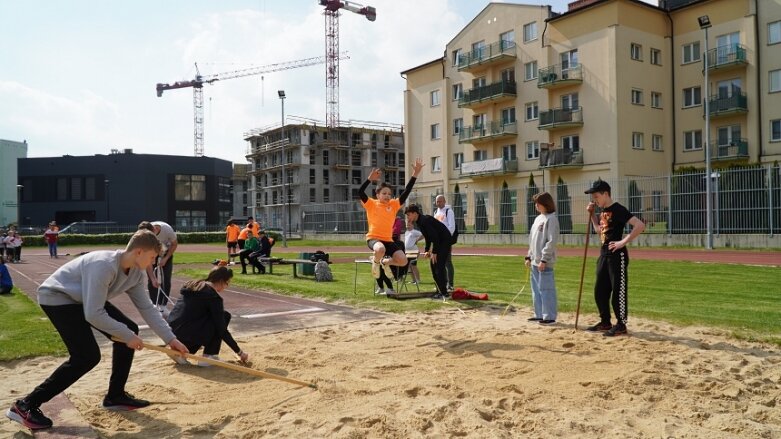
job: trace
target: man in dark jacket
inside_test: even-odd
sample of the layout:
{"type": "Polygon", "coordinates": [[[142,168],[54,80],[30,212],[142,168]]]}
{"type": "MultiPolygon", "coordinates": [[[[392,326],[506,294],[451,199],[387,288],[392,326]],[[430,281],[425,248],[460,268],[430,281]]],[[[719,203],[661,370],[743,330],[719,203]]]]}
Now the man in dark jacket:
{"type": "Polygon", "coordinates": [[[447,287],[447,277],[446,264],[451,254],[452,238],[447,226],[432,216],[420,213],[419,207],[413,204],[405,208],[404,212],[408,222],[416,224],[425,239],[425,250],[424,257],[429,257],[433,277],[438,289],[438,293],[434,298],[445,298],[448,296],[447,287]]]}

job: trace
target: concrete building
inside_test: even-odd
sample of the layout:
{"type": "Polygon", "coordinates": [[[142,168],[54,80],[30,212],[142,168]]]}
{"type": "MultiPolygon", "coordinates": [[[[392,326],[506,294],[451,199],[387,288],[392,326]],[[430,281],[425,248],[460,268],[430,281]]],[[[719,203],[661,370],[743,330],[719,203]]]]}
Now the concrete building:
{"type": "Polygon", "coordinates": [[[19,142],[15,141],[0,139],[0,227],[8,226],[9,224],[18,222],[19,218],[18,204],[22,188],[19,187],[17,161],[27,156],[28,145],[26,141],[19,142]]]}
{"type": "Polygon", "coordinates": [[[19,180],[24,187],[22,191],[22,224],[42,226],[53,220],[62,225],[77,221],[111,221],[121,225],[134,225],[143,220],[162,220],[181,230],[197,230],[209,225],[225,225],[232,214],[231,187],[232,167],[230,162],[216,158],[137,154],[128,149],[122,151],[114,150],[107,155],[28,158],[19,160],[19,180]]]}
{"type": "Polygon", "coordinates": [[[250,215],[249,212],[249,194],[248,190],[250,181],[248,173],[249,168],[249,164],[237,164],[233,163],[232,188],[232,201],[233,205],[232,214],[233,218],[245,218],[250,215]]]}
{"type": "Polygon", "coordinates": [[[525,187],[532,176],[538,187],[552,188],[557,182],[586,183],[598,178],[615,180],[664,175],[685,167],[705,168],[704,99],[709,99],[712,161],[715,167],[753,163],[771,164],[781,158],[781,38],[781,3],[774,1],[750,0],[667,0],[656,6],[635,0],[582,0],[571,3],[568,11],[557,15],[549,7],[491,2],[445,46],[446,56],[406,71],[405,112],[407,155],[429,160],[416,188],[429,198],[438,193],[452,193],[457,183],[461,191],[497,193],[505,181],[511,187],[525,187]],[[704,94],[703,59],[705,33],[697,22],[704,14],[710,17],[708,63],[710,97],[704,94]]]}
{"type": "MultiPolygon", "coordinates": [[[[328,129],[323,122],[301,119],[294,123],[256,130],[244,135],[248,145],[247,158],[250,163],[250,180],[249,193],[251,214],[266,227],[295,231],[305,231],[335,228],[328,219],[315,219],[314,215],[307,216],[307,212],[317,212],[318,216],[327,211],[334,212],[361,211],[356,202],[360,185],[364,182],[372,168],[381,168],[383,180],[399,188],[405,184],[405,158],[403,133],[400,126],[373,122],[342,122],[339,128],[328,129]]],[[[356,218],[357,222],[365,223],[365,218],[356,218]]]]}

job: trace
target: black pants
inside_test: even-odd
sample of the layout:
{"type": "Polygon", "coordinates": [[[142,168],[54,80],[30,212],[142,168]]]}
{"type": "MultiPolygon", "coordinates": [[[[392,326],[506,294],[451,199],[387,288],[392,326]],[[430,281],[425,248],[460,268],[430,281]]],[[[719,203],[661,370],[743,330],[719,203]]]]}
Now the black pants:
{"type": "Polygon", "coordinates": [[[253,253],[254,251],[250,249],[245,249],[240,251],[239,255],[240,261],[242,268],[242,273],[246,274],[246,267],[248,260],[252,265],[252,261],[249,259],[249,255],[253,253]]]}
{"type": "Polygon", "coordinates": [[[451,251],[448,255],[447,262],[446,260],[447,282],[448,286],[455,288],[454,279],[454,270],[452,262],[452,249],[451,247],[451,251]]]}
{"type": "MultiPolygon", "coordinates": [[[[173,267],[173,256],[168,261],[165,266],[162,267],[163,278],[160,286],[165,294],[158,294],[158,289],[153,286],[151,280],[148,283],[148,290],[150,299],[154,305],[167,305],[168,301],[168,297],[171,293],[171,282],[173,267]]],[[[153,266],[153,270],[157,269],[158,266],[156,262],[153,266]]]]}
{"type": "Polygon", "coordinates": [[[432,259],[430,263],[432,275],[436,284],[439,293],[443,295],[447,295],[447,271],[446,266],[451,253],[451,247],[446,247],[444,248],[439,248],[438,250],[436,263],[434,263],[432,259]]]}
{"type": "MultiPolygon", "coordinates": [[[[202,337],[205,336],[206,340],[188,340],[186,335],[182,334],[180,339],[178,334],[177,337],[187,348],[190,353],[195,354],[202,346],[204,349],[202,354],[209,355],[218,355],[221,348],[222,338],[211,328],[201,331],[198,335],[202,337]]],[[[226,325],[231,321],[231,314],[224,310],[224,317],[226,325]]]]}
{"type": "MultiPolygon", "coordinates": [[[[40,305],[59,333],[71,357],[62,364],[41,384],[36,387],[25,399],[31,406],[36,407],[48,401],[69,387],[97,365],[101,358],[100,350],[92,330],[92,326],[85,320],[83,304],[54,306],[40,305]]],[[[135,351],[121,342],[113,342],[112,369],[107,396],[112,397],[123,395],[131,367],[135,351]]],[[[110,303],[106,301],[105,309],[110,317],[127,325],[136,335],[139,331],[138,325],[110,303]]],[[[110,338],[108,333],[100,332],[110,338]]]]}
{"type": "Polygon", "coordinates": [[[596,279],[594,290],[595,300],[602,323],[611,323],[610,307],[611,303],[618,323],[626,324],[628,315],[628,271],[629,259],[627,250],[622,249],[618,251],[600,255],[597,262],[596,279]]]}

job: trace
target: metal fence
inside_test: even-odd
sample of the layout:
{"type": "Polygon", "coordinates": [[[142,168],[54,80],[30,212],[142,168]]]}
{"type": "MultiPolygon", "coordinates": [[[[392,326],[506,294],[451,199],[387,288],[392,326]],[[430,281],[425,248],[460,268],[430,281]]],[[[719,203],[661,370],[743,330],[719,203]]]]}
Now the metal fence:
{"type": "MultiPolygon", "coordinates": [[[[460,233],[494,234],[501,233],[526,234],[537,214],[530,197],[544,190],[551,193],[555,201],[562,233],[584,233],[587,220],[586,207],[591,198],[583,192],[591,186],[591,181],[559,181],[557,185],[545,188],[529,185],[518,187],[509,186],[497,191],[477,191],[471,190],[444,194],[456,217],[460,233]]],[[[611,186],[613,199],[626,207],[646,224],[646,233],[673,234],[706,234],[706,177],[704,171],[689,171],[665,176],[628,178],[620,180],[606,180],[611,186]]],[[[748,168],[717,170],[712,172],[712,198],[713,232],[717,234],[764,234],[771,235],[781,232],[781,174],[778,166],[757,166],[748,168]]],[[[303,206],[302,224],[304,233],[365,233],[367,228],[365,212],[358,201],[340,203],[310,204],[303,206]]],[[[413,191],[407,203],[420,204],[424,213],[431,214],[435,208],[434,201],[439,192],[422,190],[413,191]]]]}

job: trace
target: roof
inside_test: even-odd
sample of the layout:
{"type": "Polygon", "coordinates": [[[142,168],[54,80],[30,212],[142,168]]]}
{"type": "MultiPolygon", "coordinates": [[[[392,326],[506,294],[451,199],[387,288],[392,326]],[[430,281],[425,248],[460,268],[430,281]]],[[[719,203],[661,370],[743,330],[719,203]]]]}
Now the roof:
{"type": "MultiPolygon", "coordinates": [[[[611,2],[616,0],[596,0],[596,1],[572,10],[569,10],[565,12],[547,19],[546,22],[550,22],[555,21],[592,8],[611,2]]],[[[666,10],[657,6],[638,0],[624,0],[634,4],[652,9],[657,11],[666,12],[666,10]]]]}
{"type": "Polygon", "coordinates": [[[451,40],[446,43],[446,47],[448,46],[462,34],[466,29],[470,27],[475,20],[484,12],[490,7],[494,5],[499,5],[517,7],[529,7],[548,8],[550,14],[551,9],[549,5],[537,5],[514,3],[494,2],[490,2],[477,14],[475,15],[473,19],[468,22],[451,40]]]}
{"type": "Polygon", "coordinates": [[[444,61],[444,57],[441,57],[436,59],[406,70],[401,72],[400,74],[403,75],[407,74],[413,71],[422,69],[430,66],[437,63],[442,62],[444,61]]]}

